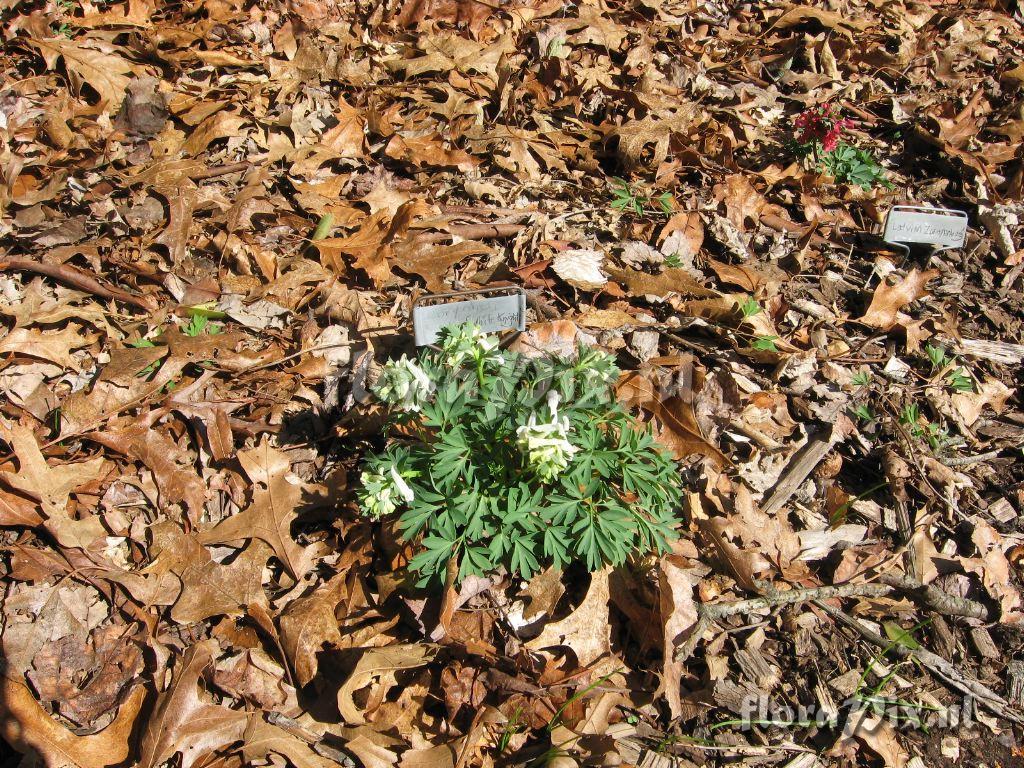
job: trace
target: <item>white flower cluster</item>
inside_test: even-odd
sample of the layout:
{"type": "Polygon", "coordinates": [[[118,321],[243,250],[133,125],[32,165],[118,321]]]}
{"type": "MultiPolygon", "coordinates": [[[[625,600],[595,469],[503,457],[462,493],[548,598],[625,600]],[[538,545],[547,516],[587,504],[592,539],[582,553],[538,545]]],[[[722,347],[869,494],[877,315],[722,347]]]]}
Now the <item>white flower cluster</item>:
{"type": "Polygon", "coordinates": [[[528,453],[529,462],[540,479],[545,482],[550,481],[567,468],[569,462],[578,449],[570,443],[568,438],[570,427],[567,417],[558,417],[557,407],[560,401],[560,394],[553,390],[548,393],[548,408],[551,414],[551,421],[537,423],[536,413],[531,414],[527,424],[517,428],[517,444],[528,453]]]}
{"type": "Polygon", "coordinates": [[[471,360],[476,364],[481,362],[485,365],[495,364],[499,365],[504,361],[501,353],[497,351],[499,340],[496,336],[490,336],[483,332],[480,327],[472,323],[466,323],[450,330],[441,341],[440,345],[444,355],[444,363],[453,369],[462,366],[466,361],[471,360]]]}
{"type": "Polygon", "coordinates": [[[365,514],[374,519],[379,519],[394,513],[401,502],[410,503],[415,499],[413,490],[398,471],[393,464],[388,471],[362,471],[360,478],[362,486],[359,492],[360,498],[360,504],[365,514]]]}
{"type": "Polygon", "coordinates": [[[418,412],[423,404],[430,396],[434,388],[432,381],[417,363],[403,355],[399,360],[386,362],[374,389],[378,397],[386,403],[404,411],[418,412]]]}

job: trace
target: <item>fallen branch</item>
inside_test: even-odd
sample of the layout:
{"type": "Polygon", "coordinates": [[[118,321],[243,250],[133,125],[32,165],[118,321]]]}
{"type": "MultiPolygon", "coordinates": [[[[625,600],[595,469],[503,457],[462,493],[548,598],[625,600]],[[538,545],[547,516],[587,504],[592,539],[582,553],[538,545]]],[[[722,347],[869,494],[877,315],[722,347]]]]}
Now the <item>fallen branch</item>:
{"type": "Polygon", "coordinates": [[[813,601],[817,604],[826,599],[849,597],[885,597],[897,592],[902,593],[923,607],[941,614],[966,617],[985,621],[989,620],[989,611],[982,603],[953,596],[932,585],[925,585],[901,574],[888,574],[881,577],[881,583],[862,583],[789,590],[784,592],[774,591],[761,597],[729,602],[702,604],[698,611],[698,620],[684,642],[676,651],[675,659],[677,663],[684,663],[692,654],[702,635],[715,621],[737,615],[741,615],[764,609],[813,601]]]}
{"type": "Polygon", "coordinates": [[[988,622],[992,619],[988,608],[981,603],[952,595],[932,585],[926,585],[902,574],[885,574],[880,577],[881,582],[905,594],[920,605],[937,613],[950,616],[960,616],[988,622]]]}
{"type": "Polygon", "coordinates": [[[899,657],[918,661],[937,677],[956,690],[975,699],[981,705],[998,716],[1019,724],[1024,724],[1024,714],[1015,711],[1008,701],[981,683],[964,674],[951,663],[934,653],[923,648],[913,649],[892,641],[879,635],[842,611],[816,599],[815,605],[839,623],[854,630],[866,640],[879,647],[883,648],[899,657]]]}
{"type": "Polygon", "coordinates": [[[257,167],[250,161],[241,161],[239,162],[211,167],[206,169],[193,172],[189,175],[192,180],[204,180],[242,171],[246,170],[251,167],[257,167]]]}
{"type": "Polygon", "coordinates": [[[126,303],[149,312],[155,311],[157,307],[156,302],[149,297],[138,297],[112,286],[108,287],[102,284],[92,275],[75,267],[65,264],[53,264],[24,257],[2,256],[0,260],[0,271],[15,270],[46,276],[77,289],[105,298],[126,303]]]}
{"type": "Polygon", "coordinates": [[[527,227],[530,223],[480,223],[476,224],[449,225],[446,232],[428,233],[417,236],[417,240],[421,242],[440,242],[449,240],[454,236],[467,240],[477,240],[494,239],[514,236],[527,227]]]}
{"type": "Polygon", "coordinates": [[[692,653],[704,632],[715,621],[732,616],[749,613],[761,609],[801,603],[813,600],[821,600],[839,597],[860,596],[883,596],[893,592],[892,587],[882,584],[861,583],[792,590],[784,592],[776,592],[760,597],[737,601],[700,605],[698,612],[698,620],[684,643],[677,650],[675,659],[677,663],[684,663],[692,653]]]}

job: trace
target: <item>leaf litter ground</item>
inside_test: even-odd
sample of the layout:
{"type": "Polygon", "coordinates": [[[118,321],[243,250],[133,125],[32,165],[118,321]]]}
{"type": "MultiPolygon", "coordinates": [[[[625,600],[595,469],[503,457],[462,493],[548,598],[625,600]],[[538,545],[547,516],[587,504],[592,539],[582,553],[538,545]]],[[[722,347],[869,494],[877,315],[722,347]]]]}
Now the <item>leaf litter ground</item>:
{"type": "Polygon", "coordinates": [[[41,3],[2,1],[0,248],[0,521],[4,551],[2,733],[8,747],[51,765],[489,766],[494,765],[1015,765],[1022,760],[1021,451],[1022,101],[1021,13],[1012,2],[756,4],[646,0],[618,4],[420,0],[372,5],[339,2],[41,3]],[[409,305],[421,293],[511,284],[528,290],[530,330],[515,342],[526,351],[568,351],[580,340],[614,353],[625,372],[618,393],[684,462],[688,489],[674,552],[608,572],[543,572],[527,583],[503,573],[434,591],[416,589],[395,530],[360,518],[352,501],[359,457],[379,441],[382,416],[366,389],[382,360],[410,350],[409,305]],[[846,135],[878,162],[893,188],[843,185],[792,152],[796,114],[827,103],[852,124],[846,135]],[[947,205],[971,216],[964,249],[904,254],[875,237],[889,207],[899,203],[947,205]]]}

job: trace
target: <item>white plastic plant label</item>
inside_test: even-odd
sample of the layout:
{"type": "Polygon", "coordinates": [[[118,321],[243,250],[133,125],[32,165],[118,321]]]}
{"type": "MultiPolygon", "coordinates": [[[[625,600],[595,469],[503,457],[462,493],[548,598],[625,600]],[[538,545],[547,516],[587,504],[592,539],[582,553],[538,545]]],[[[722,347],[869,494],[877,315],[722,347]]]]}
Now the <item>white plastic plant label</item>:
{"type": "Polygon", "coordinates": [[[525,291],[518,287],[501,287],[477,291],[425,296],[416,301],[412,311],[415,345],[422,346],[435,343],[441,330],[447,326],[474,321],[485,333],[506,330],[526,330],[526,302],[525,291]]]}
{"type": "Polygon", "coordinates": [[[962,247],[965,241],[968,225],[968,218],[966,212],[949,209],[908,206],[894,206],[887,215],[883,237],[885,241],[896,244],[918,243],[934,245],[937,250],[962,247]]]}

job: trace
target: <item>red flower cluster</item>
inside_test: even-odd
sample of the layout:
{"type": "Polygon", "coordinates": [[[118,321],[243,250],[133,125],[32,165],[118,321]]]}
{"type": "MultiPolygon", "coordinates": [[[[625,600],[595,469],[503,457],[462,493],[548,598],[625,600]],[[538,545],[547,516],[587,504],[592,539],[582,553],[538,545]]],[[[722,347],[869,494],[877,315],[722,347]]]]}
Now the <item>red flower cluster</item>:
{"type": "Polygon", "coordinates": [[[832,152],[838,145],[839,139],[844,129],[852,127],[853,121],[849,119],[837,117],[833,103],[829,103],[807,108],[795,118],[794,123],[797,143],[806,144],[819,141],[824,152],[832,152]]]}

